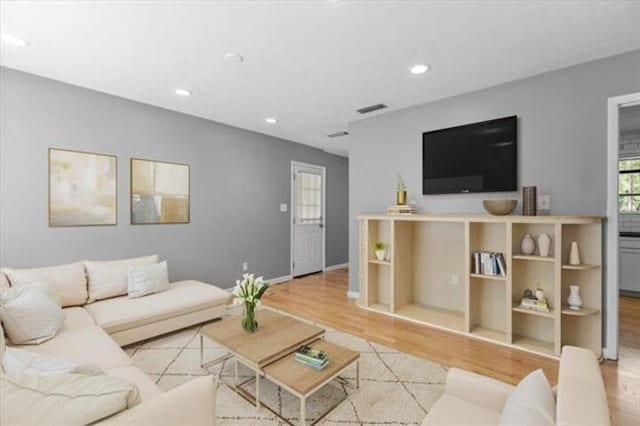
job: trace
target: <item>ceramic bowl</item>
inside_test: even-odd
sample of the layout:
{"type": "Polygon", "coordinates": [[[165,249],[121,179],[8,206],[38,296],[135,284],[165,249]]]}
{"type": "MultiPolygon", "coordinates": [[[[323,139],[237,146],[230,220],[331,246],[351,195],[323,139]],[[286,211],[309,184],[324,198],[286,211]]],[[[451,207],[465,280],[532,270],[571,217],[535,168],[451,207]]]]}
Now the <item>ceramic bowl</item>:
{"type": "Polygon", "coordinates": [[[489,214],[494,215],[501,216],[510,214],[514,211],[517,206],[518,200],[514,199],[492,199],[490,200],[483,200],[483,207],[489,214]]]}

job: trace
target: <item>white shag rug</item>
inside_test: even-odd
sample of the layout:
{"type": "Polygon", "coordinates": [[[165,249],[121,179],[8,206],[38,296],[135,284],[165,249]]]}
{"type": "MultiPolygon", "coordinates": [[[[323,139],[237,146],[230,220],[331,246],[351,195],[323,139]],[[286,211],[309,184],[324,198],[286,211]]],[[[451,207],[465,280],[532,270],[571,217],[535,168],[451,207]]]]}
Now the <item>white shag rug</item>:
{"type": "MultiPolygon", "coordinates": [[[[325,339],[360,352],[360,389],[356,390],[346,387],[335,381],[325,386],[307,400],[306,415],[308,424],[347,394],[348,398],[323,419],[319,425],[345,424],[354,425],[420,425],[431,407],[444,392],[444,386],[447,369],[443,366],[366,340],[319,324],[326,330],[325,339]]],[[[203,375],[211,374],[226,382],[233,381],[235,363],[232,359],[205,369],[200,367],[199,325],[186,329],[125,347],[126,352],[132,357],[134,364],[151,377],[165,391],[203,375]]],[[[219,425],[280,425],[284,423],[265,408],[258,409],[222,383],[218,390],[216,407],[219,425]]],[[[294,424],[298,424],[299,410],[299,399],[267,381],[261,380],[261,399],[294,424]]],[[[227,351],[205,338],[204,362],[224,355],[227,351]]],[[[253,377],[253,372],[239,364],[239,375],[243,378],[253,377]]],[[[355,383],[355,366],[342,376],[350,383],[355,383]]],[[[249,383],[248,390],[256,387],[249,383]]]]}

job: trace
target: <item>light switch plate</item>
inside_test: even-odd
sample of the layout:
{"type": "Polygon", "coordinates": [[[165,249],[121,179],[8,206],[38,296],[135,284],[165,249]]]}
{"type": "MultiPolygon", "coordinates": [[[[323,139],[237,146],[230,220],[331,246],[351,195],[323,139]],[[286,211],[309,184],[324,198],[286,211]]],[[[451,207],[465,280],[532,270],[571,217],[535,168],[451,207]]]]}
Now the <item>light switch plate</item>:
{"type": "Polygon", "coordinates": [[[537,204],[539,209],[544,210],[551,210],[551,200],[550,195],[542,195],[538,196],[537,204]]]}
{"type": "Polygon", "coordinates": [[[288,208],[287,204],[285,203],[281,203],[280,206],[280,212],[287,212],[288,208]]]}

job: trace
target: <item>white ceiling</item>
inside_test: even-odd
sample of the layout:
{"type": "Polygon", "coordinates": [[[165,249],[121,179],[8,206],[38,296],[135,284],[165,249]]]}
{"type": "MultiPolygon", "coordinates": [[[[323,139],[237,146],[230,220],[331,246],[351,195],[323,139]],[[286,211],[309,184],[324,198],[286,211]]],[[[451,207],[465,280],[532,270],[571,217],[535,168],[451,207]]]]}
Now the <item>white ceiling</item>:
{"type": "Polygon", "coordinates": [[[77,1],[1,2],[1,30],[29,40],[33,46],[24,48],[1,45],[0,61],[2,65],[154,105],[284,138],[346,155],[348,136],[331,140],[325,135],[348,128],[348,123],[363,117],[354,111],[358,108],[382,102],[394,110],[486,87],[626,51],[640,47],[640,2],[503,2],[333,1],[189,2],[185,1],[123,2],[77,1]],[[408,73],[409,64],[432,63],[432,71],[418,77],[408,73]],[[224,54],[235,51],[245,57],[243,64],[225,63],[224,54]],[[178,86],[194,90],[195,97],[177,98],[171,91],[178,86]],[[280,123],[270,126],[262,120],[268,116],[278,117],[280,123]]]}

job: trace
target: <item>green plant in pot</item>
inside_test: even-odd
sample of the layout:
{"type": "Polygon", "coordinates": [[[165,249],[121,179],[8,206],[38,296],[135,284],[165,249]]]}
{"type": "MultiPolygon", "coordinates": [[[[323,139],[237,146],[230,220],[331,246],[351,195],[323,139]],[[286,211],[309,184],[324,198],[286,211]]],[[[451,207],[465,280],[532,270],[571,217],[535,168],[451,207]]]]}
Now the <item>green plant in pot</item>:
{"type": "Polygon", "coordinates": [[[387,245],[383,242],[376,242],[374,245],[374,252],[376,256],[377,260],[385,260],[386,256],[387,245]]]}
{"type": "Polygon", "coordinates": [[[258,323],[255,318],[255,307],[260,304],[260,300],[263,295],[270,285],[264,282],[263,277],[254,278],[254,274],[243,274],[243,280],[236,280],[236,286],[233,291],[234,299],[234,304],[244,304],[244,315],[242,321],[243,330],[244,329],[249,332],[257,331],[258,323]]]}
{"type": "Polygon", "coordinates": [[[399,205],[406,205],[407,203],[407,187],[403,180],[402,175],[398,173],[398,179],[396,189],[396,204],[399,205]]]}

